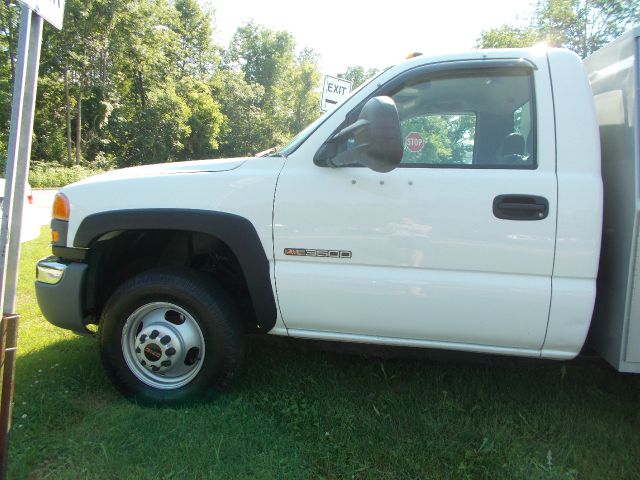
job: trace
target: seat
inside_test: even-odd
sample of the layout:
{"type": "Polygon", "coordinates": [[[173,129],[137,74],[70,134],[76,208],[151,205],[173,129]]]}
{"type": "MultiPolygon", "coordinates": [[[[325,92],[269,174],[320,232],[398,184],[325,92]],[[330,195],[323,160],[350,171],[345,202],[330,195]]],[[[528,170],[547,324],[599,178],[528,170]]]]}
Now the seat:
{"type": "Polygon", "coordinates": [[[503,165],[517,165],[524,164],[526,159],[525,154],[525,141],[523,135],[513,132],[507,135],[503,138],[497,151],[497,163],[503,165]]]}

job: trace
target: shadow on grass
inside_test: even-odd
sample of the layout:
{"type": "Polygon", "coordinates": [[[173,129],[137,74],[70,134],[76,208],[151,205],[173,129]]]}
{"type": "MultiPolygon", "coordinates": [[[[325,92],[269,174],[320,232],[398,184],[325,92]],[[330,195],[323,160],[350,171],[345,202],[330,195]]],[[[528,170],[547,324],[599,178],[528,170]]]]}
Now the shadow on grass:
{"type": "Polygon", "coordinates": [[[562,364],[485,356],[475,357],[400,349],[377,349],[355,354],[351,346],[299,341],[267,336],[250,338],[244,370],[232,388],[209,402],[178,408],[143,408],[123,399],[103,374],[94,337],[79,337],[60,341],[18,358],[11,454],[11,478],[171,478],[188,475],[195,478],[573,478],[633,478],[639,469],[640,377],[619,374],[600,361],[588,358],[562,364]]]}

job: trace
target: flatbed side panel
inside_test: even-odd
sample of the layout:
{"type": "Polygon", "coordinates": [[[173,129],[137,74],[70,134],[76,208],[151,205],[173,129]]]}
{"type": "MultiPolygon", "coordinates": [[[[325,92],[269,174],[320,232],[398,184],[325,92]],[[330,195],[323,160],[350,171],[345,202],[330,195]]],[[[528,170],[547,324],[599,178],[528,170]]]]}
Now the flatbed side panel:
{"type": "Polygon", "coordinates": [[[638,231],[640,215],[640,166],[638,128],[638,43],[640,35],[640,28],[635,28],[585,60],[594,97],[601,139],[605,205],[602,249],[598,279],[598,297],[589,342],[598,352],[618,370],[629,372],[640,372],[640,252],[638,248],[638,231]]]}
{"type": "MultiPolygon", "coordinates": [[[[633,371],[640,372],[640,252],[638,235],[640,228],[640,178],[636,177],[635,204],[634,241],[635,259],[633,271],[633,290],[632,290],[626,339],[626,348],[623,352],[624,356],[622,367],[625,371],[633,371]]],[[[636,105],[629,119],[631,134],[634,139],[633,144],[635,148],[634,157],[638,175],[640,175],[640,129],[638,123],[638,113],[640,109],[640,65],[640,29],[637,29],[634,41],[635,61],[632,67],[634,84],[630,94],[630,102],[636,105]]]]}

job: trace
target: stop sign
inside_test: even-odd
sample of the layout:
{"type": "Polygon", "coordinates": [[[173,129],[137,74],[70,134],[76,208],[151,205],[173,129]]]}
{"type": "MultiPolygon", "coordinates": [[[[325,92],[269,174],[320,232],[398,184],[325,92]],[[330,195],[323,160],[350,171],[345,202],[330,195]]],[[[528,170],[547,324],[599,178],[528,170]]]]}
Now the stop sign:
{"type": "Polygon", "coordinates": [[[424,145],[424,141],[422,135],[418,132],[410,132],[406,137],[405,144],[406,148],[411,152],[415,153],[419,152],[423,149],[424,145]]]}

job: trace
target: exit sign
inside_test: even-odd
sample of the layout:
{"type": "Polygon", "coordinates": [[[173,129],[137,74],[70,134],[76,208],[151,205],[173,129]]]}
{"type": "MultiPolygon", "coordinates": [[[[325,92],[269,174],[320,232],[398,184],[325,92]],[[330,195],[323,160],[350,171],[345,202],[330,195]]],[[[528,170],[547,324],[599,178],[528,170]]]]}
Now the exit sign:
{"type": "Polygon", "coordinates": [[[346,80],[330,76],[325,76],[324,85],[322,92],[321,103],[321,111],[326,112],[332,108],[348,95],[351,91],[351,82],[346,80]]]}

